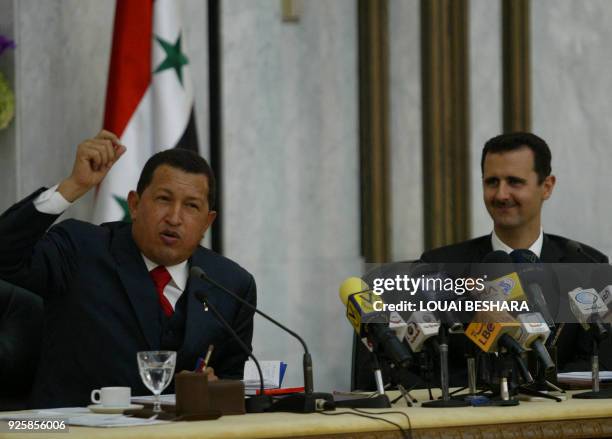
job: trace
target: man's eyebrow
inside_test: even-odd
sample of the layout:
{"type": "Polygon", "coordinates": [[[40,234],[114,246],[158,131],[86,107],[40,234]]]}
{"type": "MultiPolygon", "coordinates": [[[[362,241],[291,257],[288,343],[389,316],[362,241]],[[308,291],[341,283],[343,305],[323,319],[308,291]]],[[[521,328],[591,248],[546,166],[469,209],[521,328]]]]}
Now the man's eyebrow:
{"type": "Polygon", "coordinates": [[[204,202],[205,198],[203,197],[187,196],[189,197],[186,197],[185,201],[195,201],[204,202]]]}
{"type": "MultiPolygon", "coordinates": [[[[197,201],[204,202],[207,198],[203,196],[186,196],[184,201],[197,201]]],[[[156,192],[163,192],[171,195],[175,195],[173,191],[167,188],[163,187],[158,187],[157,189],[156,187],[156,192]]]]}

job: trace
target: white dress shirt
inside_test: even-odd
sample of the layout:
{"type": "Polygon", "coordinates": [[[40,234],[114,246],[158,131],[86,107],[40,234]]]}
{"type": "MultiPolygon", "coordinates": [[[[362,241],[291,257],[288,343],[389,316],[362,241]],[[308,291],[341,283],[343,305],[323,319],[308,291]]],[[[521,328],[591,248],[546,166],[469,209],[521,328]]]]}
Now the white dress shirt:
{"type": "MultiPolygon", "coordinates": [[[[496,234],[493,230],[491,237],[491,242],[493,251],[501,250],[509,254],[516,249],[513,249],[502,241],[496,234]]],[[[541,227],[539,236],[536,240],[529,248],[530,251],[537,255],[539,259],[541,254],[543,243],[543,230],[541,227]]]]}
{"type": "MultiPolygon", "coordinates": [[[[171,279],[164,289],[164,295],[168,300],[174,309],[177,302],[185,289],[188,277],[188,264],[186,260],[178,264],[171,266],[166,266],[167,271],[171,274],[171,279]]],[[[150,260],[141,253],[141,254],[149,272],[160,265],[150,260]]]]}

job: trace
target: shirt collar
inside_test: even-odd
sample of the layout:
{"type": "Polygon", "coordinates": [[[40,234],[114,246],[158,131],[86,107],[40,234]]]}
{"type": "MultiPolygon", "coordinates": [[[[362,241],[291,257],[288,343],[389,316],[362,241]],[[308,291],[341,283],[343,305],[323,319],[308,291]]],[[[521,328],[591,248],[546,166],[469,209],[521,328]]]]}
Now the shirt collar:
{"type": "MultiPolygon", "coordinates": [[[[493,251],[501,250],[509,254],[516,249],[513,249],[502,241],[496,234],[493,229],[491,236],[491,242],[493,251]]],[[[543,244],[543,230],[541,227],[539,236],[536,240],[529,248],[530,251],[537,255],[538,258],[540,258],[543,244]]]]}
{"type": "MultiPolygon", "coordinates": [[[[184,291],[187,283],[188,275],[188,266],[187,268],[188,261],[186,260],[178,264],[171,266],[166,266],[166,268],[170,274],[173,282],[181,291],[184,291]]],[[[141,253],[144,261],[149,272],[160,265],[155,263],[154,263],[141,253]]]]}

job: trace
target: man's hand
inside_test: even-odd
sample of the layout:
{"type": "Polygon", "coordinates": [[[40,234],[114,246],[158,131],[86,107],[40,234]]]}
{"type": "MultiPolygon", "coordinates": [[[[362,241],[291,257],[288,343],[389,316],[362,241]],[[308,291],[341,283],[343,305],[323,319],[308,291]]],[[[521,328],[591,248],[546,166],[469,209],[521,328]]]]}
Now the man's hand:
{"type": "Polygon", "coordinates": [[[205,374],[207,374],[208,381],[214,381],[218,380],[218,377],[215,375],[214,370],[212,367],[206,367],[204,371],[205,374]]]}
{"type": "Polygon", "coordinates": [[[84,141],[78,146],[76,156],[71,175],[62,181],[57,190],[67,201],[72,202],[79,198],[102,181],[110,169],[126,150],[125,146],[121,144],[117,136],[109,131],[102,130],[92,139],[88,139],[84,141]]]}
{"type": "MultiPolygon", "coordinates": [[[[202,373],[207,375],[208,382],[209,381],[215,381],[219,379],[215,374],[214,369],[215,368],[210,367],[206,367],[202,372],[201,370],[202,373]]],[[[181,373],[186,372],[192,372],[192,371],[183,370],[181,373]]],[[[198,372],[198,370],[194,371],[193,372],[198,372]]]]}

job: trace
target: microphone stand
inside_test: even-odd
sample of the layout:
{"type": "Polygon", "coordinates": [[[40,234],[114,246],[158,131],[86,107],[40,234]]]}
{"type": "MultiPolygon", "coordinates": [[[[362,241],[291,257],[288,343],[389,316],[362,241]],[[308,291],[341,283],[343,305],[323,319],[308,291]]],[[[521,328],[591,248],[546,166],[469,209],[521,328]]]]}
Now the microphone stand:
{"type": "MultiPolygon", "coordinates": [[[[536,395],[539,396],[547,395],[546,391],[553,391],[561,393],[565,393],[565,390],[558,387],[547,379],[547,375],[550,372],[556,374],[556,366],[551,370],[541,358],[537,355],[535,351],[529,351],[529,361],[530,367],[535,368],[536,371],[535,382],[528,387],[527,386],[528,391],[535,391],[542,392],[542,395],[536,395]]],[[[560,401],[563,398],[559,398],[560,401]]]]}
{"type": "Polygon", "coordinates": [[[258,371],[260,382],[260,394],[253,396],[246,400],[245,404],[247,413],[261,413],[267,411],[272,405],[272,398],[264,393],[264,381],[262,372],[258,361],[252,353],[252,352],[240,338],[218,310],[208,300],[206,293],[202,292],[196,293],[196,297],[205,305],[206,309],[211,311],[226,330],[255,363],[258,371]]]}
{"type": "Polygon", "coordinates": [[[337,408],[343,407],[344,408],[392,408],[391,403],[384,389],[384,385],[378,356],[376,352],[372,350],[371,355],[372,368],[374,375],[378,395],[371,397],[341,400],[334,403],[337,408]]]}
{"type": "Polygon", "coordinates": [[[422,403],[421,406],[434,408],[445,407],[465,407],[470,405],[468,402],[456,399],[451,399],[449,391],[449,380],[448,357],[448,352],[449,348],[448,341],[448,329],[445,323],[440,324],[438,339],[439,338],[440,377],[440,385],[442,393],[442,398],[437,400],[429,401],[422,403]]]}
{"type": "Polygon", "coordinates": [[[608,336],[608,332],[604,324],[599,321],[595,322],[590,324],[590,329],[593,334],[593,354],[591,358],[592,374],[592,390],[587,392],[576,394],[571,397],[581,399],[605,399],[612,398],[612,392],[608,391],[600,391],[599,364],[599,343],[608,336]]]}
{"type": "Polygon", "coordinates": [[[477,397],[477,368],[476,364],[477,356],[474,345],[470,345],[466,353],[467,376],[468,380],[467,386],[462,387],[450,393],[453,398],[462,398],[469,401],[477,397]],[[465,389],[469,393],[462,394],[465,389]]]}
{"type": "Polygon", "coordinates": [[[489,406],[514,406],[519,405],[519,401],[511,396],[508,386],[508,378],[512,378],[513,366],[514,360],[506,348],[500,347],[500,351],[498,357],[495,359],[496,367],[499,373],[499,389],[495,391],[494,382],[491,382],[491,388],[492,396],[486,405],[489,406]]]}
{"type": "MultiPolygon", "coordinates": [[[[500,340],[501,345],[508,351],[506,355],[510,355],[514,361],[514,363],[525,384],[520,385],[518,379],[515,387],[512,390],[511,394],[520,394],[545,398],[561,402],[562,398],[535,390],[529,386],[533,385],[535,381],[521,356],[524,350],[514,339],[506,334],[504,334],[500,340]]],[[[538,349],[536,345],[533,349],[538,349]]]]}
{"type": "Polygon", "coordinates": [[[304,350],[303,359],[304,389],[304,393],[298,393],[277,398],[270,408],[265,411],[274,412],[282,412],[311,413],[321,409],[326,404],[328,406],[334,404],[333,397],[330,393],[313,392],[313,381],[312,360],[306,344],[302,338],[296,333],[266,314],[250,303],[219,283],[209,277],[203,270],[198,267],[191,267],[190,274],[208,282],[228,294],[236,300],[275,325],[279,327],[297,339],[302,345],[304,350]]]}

